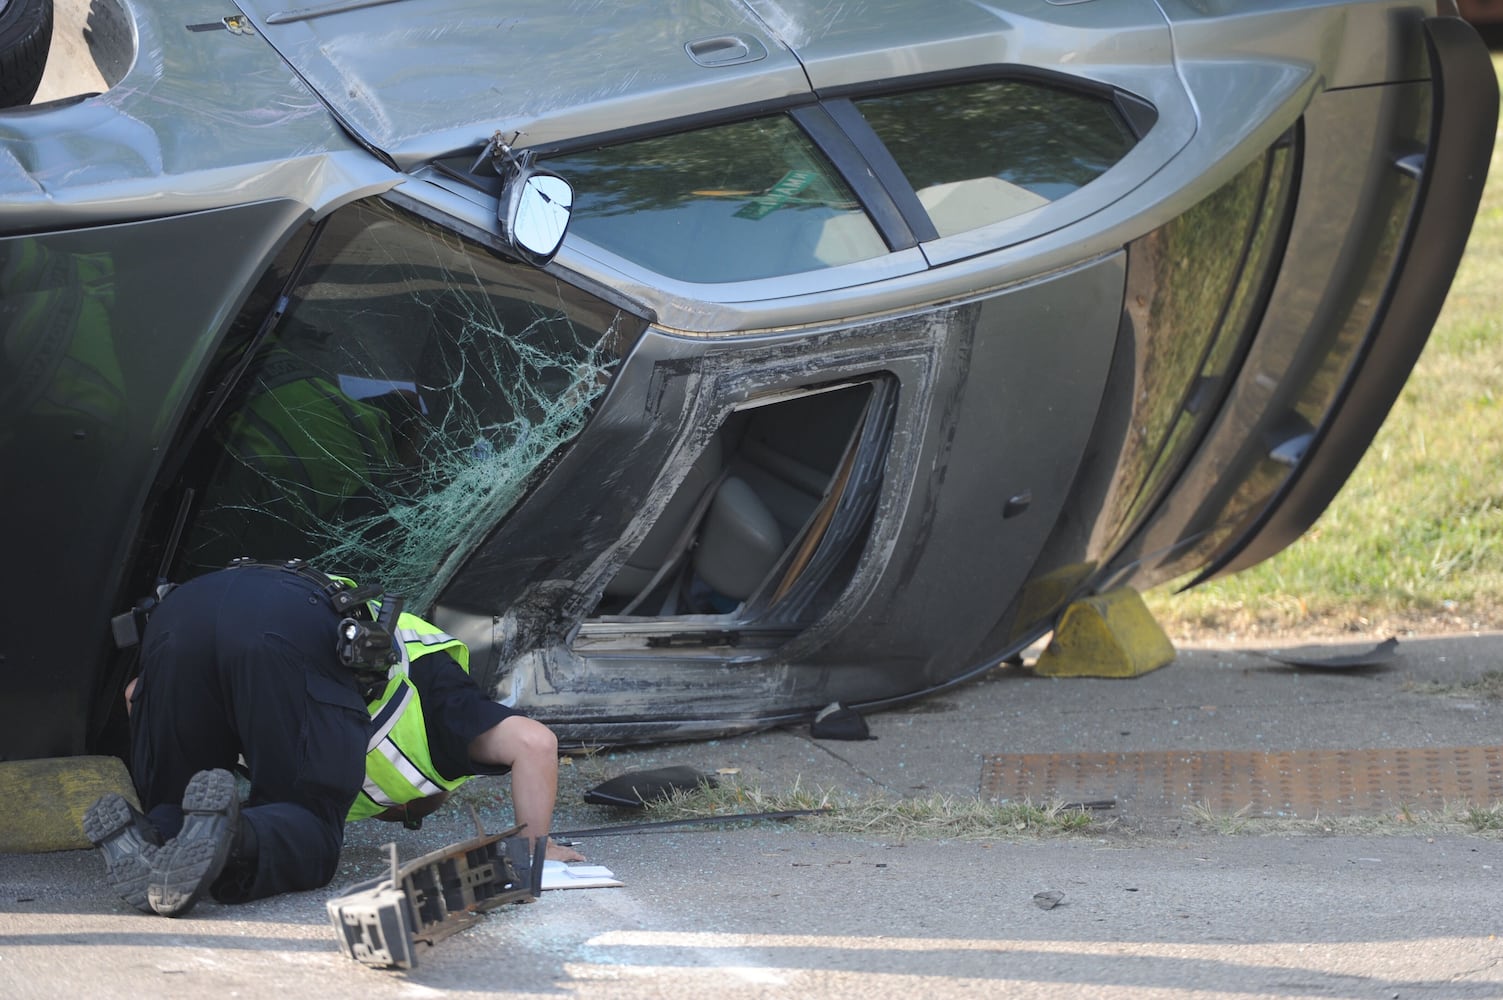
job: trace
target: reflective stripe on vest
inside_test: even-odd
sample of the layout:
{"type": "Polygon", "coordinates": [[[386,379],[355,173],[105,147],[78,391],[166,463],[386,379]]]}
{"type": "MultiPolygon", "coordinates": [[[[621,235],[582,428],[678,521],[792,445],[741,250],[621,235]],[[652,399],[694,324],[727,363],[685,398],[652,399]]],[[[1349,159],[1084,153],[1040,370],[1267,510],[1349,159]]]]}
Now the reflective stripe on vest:
{"type": "Polygon", "coordinates": [[[467,775],[451,781],[439,774],[432,761],[420,696],[407,673],[409,663],[422,656],[445,650],[468,672],[468,649],[463,643],[418,617],[404,613],[400,615],[394,632],[402,660],[392,668],[387,686],[380,697],[369,705],[374,725],[366,756],[366,774],[362,789],[348,813],[349,821],[369,817],[388,808],[454,788],[468,779],[467,775]]]}
{"type": "Polygon", "coordinates": [[[399,628],[396,632],[396,638],[405,643],[417,642],[427,646],[453,643],[458,641],[453,636],[441,631],[437,631],[430,633],[421,633],[411,629],[399,628]]]}
{"type": "MultiPolygon", "coordinates": [[[[375,750],[381,754],[403,779],[407,781],[419,794],[415,798],[436,794],[446,789],[427,778],[416,764],[407,758],[391,740],[383,740],[375,750]]],[[[367,773],[362,790],[374,801],[385,808],[399,804],[367,773]]]]}
{"type": "Polygon", "coordinates": [[[373,718],[373,731],[368,744],[367,753],[375,750],[384,742],[389,742],[388,738],[389,734],[396,724],[400,715],[412,700],[413,688],[405,683],[400,689],[400,695],[388,699],[373,718]]]}

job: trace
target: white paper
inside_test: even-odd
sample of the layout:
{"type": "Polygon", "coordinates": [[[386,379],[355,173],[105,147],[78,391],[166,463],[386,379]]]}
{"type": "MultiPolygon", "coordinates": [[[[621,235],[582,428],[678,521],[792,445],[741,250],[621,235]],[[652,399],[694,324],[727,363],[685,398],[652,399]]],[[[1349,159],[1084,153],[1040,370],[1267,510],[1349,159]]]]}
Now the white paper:
{"type": "Polygon", "coordinates": [[[552,860],[544,860],[541,889],[543,890],[612,887],[620,887],[625,884],[617,879],[611,870],[602,865],[569,865],[562,861],[552,860]]]}

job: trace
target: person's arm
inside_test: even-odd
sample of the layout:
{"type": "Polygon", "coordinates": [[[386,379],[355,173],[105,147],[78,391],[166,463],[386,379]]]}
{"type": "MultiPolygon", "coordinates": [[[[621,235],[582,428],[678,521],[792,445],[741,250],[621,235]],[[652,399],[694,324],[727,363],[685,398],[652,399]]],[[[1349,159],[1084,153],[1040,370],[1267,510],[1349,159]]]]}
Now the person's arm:
{"type": "MultiPolygon", "coordinates": [[[[515,818],[535,847],[537,837],[546,837],[550,830],[557,792],[558,756],[556,735],[543,724],[521,715],[507,717],[475,738],[468,747],[471,758],[479,763],[510,767],[515,818]]],[[[568,861],[585,860],[579,852],[549,840],[545,856],[550,859],[568,861]]]]}

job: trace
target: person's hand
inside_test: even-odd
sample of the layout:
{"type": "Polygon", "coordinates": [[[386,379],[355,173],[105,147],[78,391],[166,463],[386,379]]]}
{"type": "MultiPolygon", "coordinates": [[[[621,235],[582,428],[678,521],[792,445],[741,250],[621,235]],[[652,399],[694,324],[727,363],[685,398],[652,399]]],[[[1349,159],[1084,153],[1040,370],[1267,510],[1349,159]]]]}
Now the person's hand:
{"type": "Polygon", "coordinates": [[[546,859],[568,862],[579,861],[587,860],[583,855],[572,847],[562,845],[557,843],[550,838],[547,844],[545,855],[546,859]]]}

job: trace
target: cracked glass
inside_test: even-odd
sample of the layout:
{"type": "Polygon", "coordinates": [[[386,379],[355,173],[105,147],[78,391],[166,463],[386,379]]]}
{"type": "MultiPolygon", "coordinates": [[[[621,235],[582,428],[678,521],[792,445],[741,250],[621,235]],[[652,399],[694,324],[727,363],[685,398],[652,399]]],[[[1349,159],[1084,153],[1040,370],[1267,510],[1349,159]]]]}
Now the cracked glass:
{"type": "Polygon", "coordinates": [[[190,573],[212,569],[242,555],[267,560],[302,558],[321,570],[374,580],[418,610],[429,607],[475,547],[519,501],[550,462],[582,430],[624,349],[642,329],[641,321],[535,268],[509,262],[427,221],[375,201],[355,204],[333,215],[319,233],[270,334],[242,348],[250,360],[198,446],[197,467],[209,469],[184,547],[190,573]]]}

